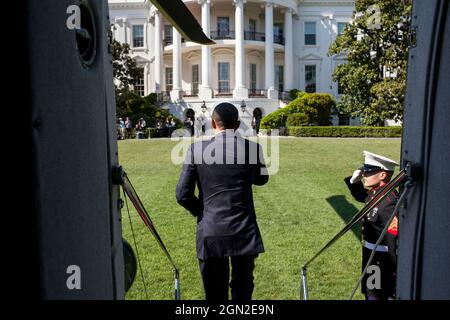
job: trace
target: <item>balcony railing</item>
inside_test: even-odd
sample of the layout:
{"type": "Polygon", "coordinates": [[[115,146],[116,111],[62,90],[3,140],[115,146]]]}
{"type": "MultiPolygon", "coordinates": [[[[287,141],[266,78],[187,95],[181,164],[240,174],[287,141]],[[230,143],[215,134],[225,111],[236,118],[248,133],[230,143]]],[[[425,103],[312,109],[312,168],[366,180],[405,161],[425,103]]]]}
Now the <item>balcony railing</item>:
{"type": "Polygon", "coordinates": [[[165,37],[163,41],[165,47],[166,46],[173,44],[173,37],[165,37]]]}
{"type": "Polygon", "coordinates": [[[217,89],[214,89],[213,92],[214,97],[229,97],[233,95],[232,89],[230,88],[221,88],[217,89]]]}
{"type": "MultiPolygon", "coordinates": [[[[210,38],[214,40],[235,40],[235,31],[231,30],[226,31],[210,31],[210,38]]],[[[265,42],[265,33],[260,32],[248,31],[244,31],[244,40],[258,41],[265,42]]],[[[280,35],[274,35],[274,43],[284,45],[284,37],[280,35]]],[[[164,46],[173,45],[173,37],[168,36],[163,39],[164,46]]],[[[184,38],[182,38],[182,42],[186,42],[184,38]]]]}
{"type": "Polygon", "coordinates": [[[244,34],[244,38],[245,40],[260,41],[265,41],[265,33],[250,31],[245,31],[244,34]]]}
{"type": "MultiPolygon", "coordinates": [[[[164,38],[163,41],[164,46],[172,45],[173,43],[173,38],[172,36],[168,36],[164,38]]],[[[181,42],[184,43],[185,41],[185,39],[183,38],[181,38],[181,42]]]]}
{"type": "Polygon", "coordinates": [[[183,90],[182,95],[184,98],[197,97],[198,97],[199,92],[198,89],[196,90],[188,91],[184,91],[183,90]]]}
{"type": "Polygon", "coordinates": [[[267,90],[265,89],[249,89],[248,94],[249,98],[266,98],[267,96],[267,90]]]}
{"type": "MultiPolygon", "coordinates": [[[[248,91],[248,98],[267,98],[267,89],[257,89],[250,88],[248,91]]],[[[231,97],[233,94],[233,90],[230,88],[221,88],[219,89],[213,89],[213,97],[231,97]]],[[[162,104],[170,101],[170,91],[163,91],[157,94],[157,100],[158,104],[162,104]]],[[[181,92],[183,98],[197,98],[199,95],[199,90],[193,90],[189,91],[185,90],[181,92]]],[[[290,100],[290,93],[285,91],[279,91],[278,95],[280,100],[290,100]]]]}
{"type": "Polygon", "coordinates": [[[235,39],[235,32],[230,30],[223,30],[221,31],[211,31],[210,34],[211,39],[216,40],[220,40],[235,39]]]}
{"type": "Polygon", "coordinates": [[[274,35],[274,43],[282,45],[284,45],[284,37],[281,35],[274,35]]]}

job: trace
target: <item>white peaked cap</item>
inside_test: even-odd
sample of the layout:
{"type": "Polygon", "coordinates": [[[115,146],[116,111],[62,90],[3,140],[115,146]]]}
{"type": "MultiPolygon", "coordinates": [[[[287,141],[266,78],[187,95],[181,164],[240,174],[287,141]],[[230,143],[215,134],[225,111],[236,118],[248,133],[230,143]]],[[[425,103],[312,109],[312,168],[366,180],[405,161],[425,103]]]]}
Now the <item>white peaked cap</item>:
{"type": "Polygon", "coordinates": [[[377,166],[389,171],[394,171],[395,167],[395,166],[399,166],[399,164],[393,160],[386,157],[375,154],[367,151],[363,151],[364,157],[364,164],[367,165],[377,166]]]}

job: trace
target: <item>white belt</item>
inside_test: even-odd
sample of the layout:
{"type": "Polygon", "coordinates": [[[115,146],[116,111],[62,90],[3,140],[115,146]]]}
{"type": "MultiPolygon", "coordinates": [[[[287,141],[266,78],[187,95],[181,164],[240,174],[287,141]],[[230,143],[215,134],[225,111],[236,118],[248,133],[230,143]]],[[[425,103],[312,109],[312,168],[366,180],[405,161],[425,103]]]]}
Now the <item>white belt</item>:
{"type": "MultiPolygon", "coordinates": [[[[388,246],[384,245],[378,245],[376,249],[377,252],[388,252],[388,246]]],[[[373,244],[364,240],[363,245],[366,248],[370,250],[373,250],[375,248],[375,244],[373,244]]]]}

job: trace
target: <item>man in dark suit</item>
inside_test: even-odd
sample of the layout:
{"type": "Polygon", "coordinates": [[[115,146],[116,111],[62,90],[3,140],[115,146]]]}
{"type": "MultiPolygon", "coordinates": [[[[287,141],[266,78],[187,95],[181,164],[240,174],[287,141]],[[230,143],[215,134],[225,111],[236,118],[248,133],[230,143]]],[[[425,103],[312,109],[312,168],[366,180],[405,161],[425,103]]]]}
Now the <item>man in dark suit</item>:
{"type": "Polygon", "coordinates": [[[216,135],[210,140],[197,142],[190,145],[176,190],[177,202],[197,218],[197,233],[196,246],[205,293],[207,301],[221,301],[228,300],[228,290],[230,285],[233,300],[251,300],[254,286],[253,279],[254,262],[259,253],[265,252],[258,226],[253,202],[252,185],[263,185],[269,181],[260,145],[239,136],[235,131],[239,127],[238,110],[231,103],[221,103],[213,110],[212,125],[216,135]],[[231,259],[231,281],[229,285],[229,265],[231,259]],[[195,194],[196,185],[199,191],[198,198],[195,194]]]}

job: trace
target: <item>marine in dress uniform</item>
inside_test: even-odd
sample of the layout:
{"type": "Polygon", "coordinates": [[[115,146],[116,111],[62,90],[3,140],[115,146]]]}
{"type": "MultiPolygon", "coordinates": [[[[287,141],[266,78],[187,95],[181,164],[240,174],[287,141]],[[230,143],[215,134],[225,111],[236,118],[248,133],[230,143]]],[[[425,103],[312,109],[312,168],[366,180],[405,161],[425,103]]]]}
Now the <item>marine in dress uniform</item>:
{"type": "MultiPolygon", "coordinates": [[[[373,273],[365,273],[361,286],[362,292],[368,300],[380,300],[395,299],[396,271],[396,259],[398,228],[397,230],[398,218],[396,215],[388,228],[387,232],[377,248],[373,259],[371,265],[377,265],[380,269],[380,288],[368,288],[367,280],[373,273]]],[[[366,151],[364,151],[364,166],[355,171],[353,175],[344,179],[352,195],[357,201],[367,203],[377,195],[384,185],[390,181],[395,167],[399,165],[394,161],[388,158],[366,151]],[[364,183],[361,181],[364,177],[364,183]]],[[[380,236],[394,209],[399,195],[395,189],[381,202],[364,217],[362,223],[362,239],[363,243],[362,256],[362,269],[366,266],[375,244],[380,236]]]]}
{"type": "Polygon", "coordinates": [[[252,192],[252,185],[261,186],[268,182],[268,177],[263,158],[258,156],[263,151],[260,145],[239,136],[233,131],[239,127],[238,111],[231,103],[221,103],[214,109],[212,125],[217,134],[210,140],[198,141],[189,147],[176,190],[177,202],[197,218],[197,227],[196,246],[206,299],[210,301],[219,301],[228,300],[228,290],[231,286],[232,300],[251,300],[254,285],[253,276],[255,258],[265,250],[257,223],[252,192]],[[199,191],[198,197],[195,194],[196,185],[199,191]],[[230,261],[231,263],[231,284],[230,281],[230,261]],[[252,162],[252,154],[255,150],[254,158],[252,162]],[[211,155],[214,159],[205,159],[211,155]]]}

